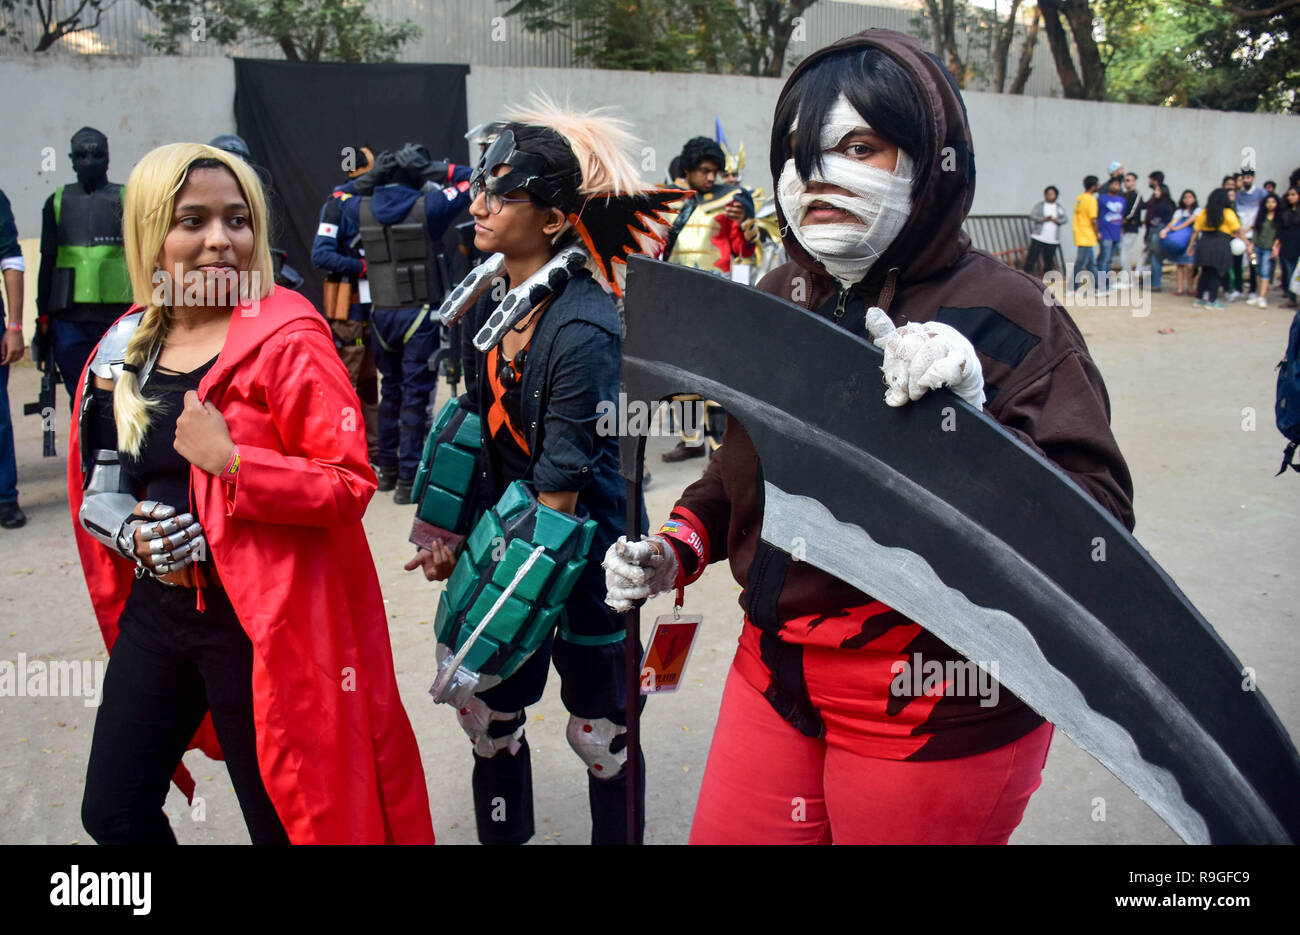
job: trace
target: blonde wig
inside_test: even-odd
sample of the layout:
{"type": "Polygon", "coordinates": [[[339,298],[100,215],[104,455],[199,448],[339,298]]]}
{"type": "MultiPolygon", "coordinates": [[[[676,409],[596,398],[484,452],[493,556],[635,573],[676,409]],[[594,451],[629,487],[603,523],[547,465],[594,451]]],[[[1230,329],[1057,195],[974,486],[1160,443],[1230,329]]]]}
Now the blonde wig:
{"type": "Polygon", "coordinates": [[[583,194],[604,193],[626,195],[641,191],[645,187],[627,153],[640,143],[631,132],[631,125],[626,121],[611,115],[609,108],[603,107],[584,112],[563,110],[546,94],[533,94],[527,107],[513,109],[506,117],[512,122],[547,127],[557,132],[565,139],[578,162],[582,176],[578,191],[583,194]]]}
{"type": "MultiPolygon", "coordinates": [[[[249,208],[255,247],[247,273],[260,292],[244,299],[263,299],[274,289],[274,274],[268,239],[268,217],[262,183],[252,168],[236,155],[199,143],[176,143],[157,147],[142,158],[134,167],[127,182],[123,205],[123,234],[125,255],[135,304],[144,310],[142,318],[129,343],[124,358],[129,368],[120,375],[114,391],[114,412],[120,450],[137,456],[149,423],[152,404],[142,396],[138,373],[159,353],[175,316],[171,303],[157,301],[159,290],[155,277],[163,244],[173,225],[175,202],[193,168],[222,166],[232,173],[249,208]]],[[[182,292],[182,283],[170,283],[169,299],[182,292]]]]}

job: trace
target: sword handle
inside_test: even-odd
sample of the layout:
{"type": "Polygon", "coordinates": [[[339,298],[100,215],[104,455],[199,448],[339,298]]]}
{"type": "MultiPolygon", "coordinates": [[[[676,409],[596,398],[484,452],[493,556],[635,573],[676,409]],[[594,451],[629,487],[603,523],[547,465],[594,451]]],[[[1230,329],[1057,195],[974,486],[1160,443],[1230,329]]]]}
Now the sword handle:
{"type": "MultiPolygon", "coordinates": [[[[635,605],[624,614],[626,651],[626,724],[627,818],[627,844],[640,844],[642,818],[641,779],[641,750],[639,724],[641,699],[640,686],[640,607],[635,605]]],[[[641,435],[637,439],[633,478],[627,479],[626,536],[629,542],[640,541],[642,486],[646,437],[641,435]]]]}

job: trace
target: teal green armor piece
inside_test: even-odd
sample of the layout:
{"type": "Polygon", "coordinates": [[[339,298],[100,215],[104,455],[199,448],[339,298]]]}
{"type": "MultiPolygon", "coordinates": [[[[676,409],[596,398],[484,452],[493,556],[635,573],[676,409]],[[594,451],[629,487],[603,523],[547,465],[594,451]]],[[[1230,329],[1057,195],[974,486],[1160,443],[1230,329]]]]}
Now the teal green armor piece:
{"type": "Polygon", "coordinates": [[[524,481],[515,481],[494,508],[486,512],[475,527],[440,598],[435,619],[440,664],[438,678],[431,692],[438,701],[453,700],[462,705],[470,693],[510,677],[545,641],[560,620],[565,603],[587,562],[596,528],[595,520],[583,520],[540,504],[524,481]],[[536,558],[489,620],[490,611],[507,591],[535,552],[536,558]],[[470,644],[458,666],[453,657],[470,644]],[[471,634],[488,619],[476,640],[471,634]]]}
{"type": "Polygon", "coordinates": [[[412,497],[417,506],[409,542],[423,548],[430,548],[434,540],[442,540],[453,552],[460,547],[474,520],[477,483],[479,476],[477,468],[481,437],[480,417],[460,407],[458,399],[453,398],[446,403],[438,414],[427,439],[424,452],[413,482],[412,497]]]}

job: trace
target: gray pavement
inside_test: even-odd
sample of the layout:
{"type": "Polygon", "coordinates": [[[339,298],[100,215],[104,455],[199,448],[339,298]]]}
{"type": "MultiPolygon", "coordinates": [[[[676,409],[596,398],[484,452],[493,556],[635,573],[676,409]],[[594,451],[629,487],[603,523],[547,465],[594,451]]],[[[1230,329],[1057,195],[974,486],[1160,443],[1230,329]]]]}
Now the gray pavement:
{"type": "MultiPolygon", "coordinates": [[[[1187,300],[1163,293],[1145,318],[1118,307],[1072,309],[1108,384],[1116,434],[1135,477],[1138,537],[1244,662],[1294,738],[1300,728],[1300,682],[1296,673],[1300,586],[1295,582],[1295,535],[1300,522],[1300,476],[1274,477],[1283,443],[1273,424],[1275,366],[1284,352],[1291,311],[1234,304],[1221,311],[1192,310],[1187,300]]],[[[64,487],[64,460],[40,458],[39,420],[15,415],[21,499],[30,523],[19,531],[0,530],[0,659],[105,659],[73,543],[64,487]]],[[[422,751],[439,842],[475,842],[469,791],[470,750],[451,709],[433,705],[426,694],[433,672],[432,616],[438,587],[402,571],[411,511],[378,494],[364,519],[386,601],[401,690],[422,751]]],[[[704,614],[705,623],[681,692],[652,700],[643,719],[648,772],[647,843],[685,842],[723,687],[739,630],[738,588],[725,566],[716,565],[687,593],[686,610],[704,614]]],[[[95,710],[79,698],[0,697],[0,843],[90,843],[78,818],[95,710]]],[[[1178,843],[1162,821],[1097,763],[1059,734],[1053,744],[1042,782],[1012,843],[1178,843]]],[[[543,699],[529,714],[539,843],[586,843],[589,833],[585,772],[563,738],[566,719],[554,674],[543,699]]],[[[241,843],[248,837],[223,765],[191,751],[186,757],[203,803],[193,810],[173,788],[166,810],[182,843],[241,843]]],[[[647,494],[652,524],[665,516],[677,494],[701,472],[702,461],[667,466],[658,459],[672,440],[652,438],[649,451],[653,483],[647,494]]],[[[11,412],[35,398],[39,375],[26,359],[10,373],[11,412]]],[[[646,633],[656,614],[670,611],[670,598],[662,596],[642,612],[646,633]]],[[[66,455],[67,431],[60,431],[59,451],[66,455]]]]}

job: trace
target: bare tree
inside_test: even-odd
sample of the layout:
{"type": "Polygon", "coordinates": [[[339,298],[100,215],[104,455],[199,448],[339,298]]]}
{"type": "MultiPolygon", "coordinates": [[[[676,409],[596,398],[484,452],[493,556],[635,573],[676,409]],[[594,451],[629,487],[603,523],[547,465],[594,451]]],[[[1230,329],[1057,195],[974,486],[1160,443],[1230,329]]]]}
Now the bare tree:
{"type": "Polygon", "coordinates": [[[1016,73],[1008,93],[1015,94],[1023,94],[1032,70],[1032,58],[1039,32],[1041,20],[1041,12],[1035,5],[1031,26],[1021,51],[1016,73]]]}
{"type": "Polygon", "coordinates": [[[932,43],[936,51],[945,59],[948,70],[959,88],[964,88],[967,80],[967,67],[958,48],[956,38],[957,0],[924,0],[929,15],[933,37],[932,43]]]}
{"type": "Polygon", "coordinates": [[[63,17],[56,10],[60,0],[0,0],[0,9],[9,12],[25,10],[25,15],[35,19],[40,28],[40,35],[32,52],[44,52],[65,36],[78,32],[92,30],[98,27],[106,11],[115,4],[116,0],[74,0],[73,9],[63,17]]]}
{"type": "Polygon", "coordinates": [[[1105,100],[1105,67],[1094,34],[1094,16],[1089,0],[1037,0],[1050,46],[1066,98],[1093,100],[1105,100]],[[1076,69],[1071,47],[1071,38],[1078,57],[1078,68],[1076,69]],[[1066,35],[1065,24],[1068,24],[1070,36],[1066,35]]]}
{"type": "Polygon", "coordinates": [[[999,93],[1003,93],[1005,86],[1008,60],[1011,46],[1015,36],[1020,0],[1011,0],[1010,10],[1005,20],[998,22],[994,46],[994,89],[999,93]]]}

